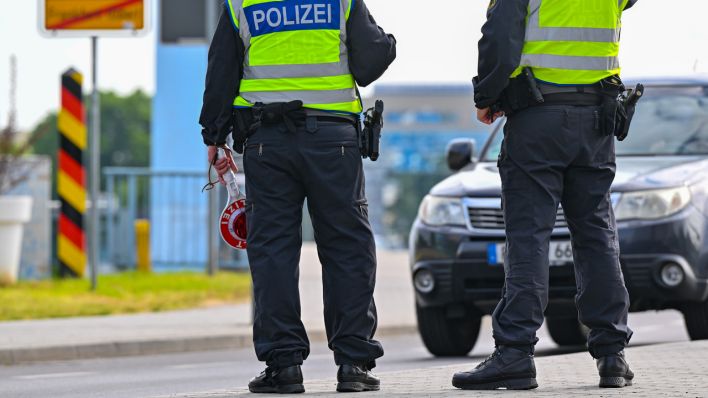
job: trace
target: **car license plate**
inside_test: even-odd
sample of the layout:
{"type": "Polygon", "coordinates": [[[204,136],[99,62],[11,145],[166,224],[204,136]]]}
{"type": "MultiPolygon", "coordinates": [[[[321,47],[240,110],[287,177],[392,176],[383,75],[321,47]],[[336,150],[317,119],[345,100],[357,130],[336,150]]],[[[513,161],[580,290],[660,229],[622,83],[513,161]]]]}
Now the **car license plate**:
{"type": "MultiPolygon", "coordinates": [[[[572,246],[570,241],[551,241],[549,249],[549,262],[550,266],[561,266],[573,262],[573,255],[572,246]]],[[[506,245],[503,243],[493,243],[488,245],[487,249],[488,261],[489,265],[503,265],[505,260],[506,245]]]]}

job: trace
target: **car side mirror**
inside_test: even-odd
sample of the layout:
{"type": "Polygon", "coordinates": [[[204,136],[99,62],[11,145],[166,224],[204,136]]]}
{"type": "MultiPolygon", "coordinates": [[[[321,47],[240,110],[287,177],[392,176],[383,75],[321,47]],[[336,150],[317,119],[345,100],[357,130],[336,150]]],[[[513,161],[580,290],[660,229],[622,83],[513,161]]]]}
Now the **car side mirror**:
{"type": "Polygon", "coordinates": [[[449,169],[453,171],[458,171],[468,165],[476,162],[477,161],[474,157],[475,141],[471,139],[454,139],[448,143],[446,154],[449,169]]]}

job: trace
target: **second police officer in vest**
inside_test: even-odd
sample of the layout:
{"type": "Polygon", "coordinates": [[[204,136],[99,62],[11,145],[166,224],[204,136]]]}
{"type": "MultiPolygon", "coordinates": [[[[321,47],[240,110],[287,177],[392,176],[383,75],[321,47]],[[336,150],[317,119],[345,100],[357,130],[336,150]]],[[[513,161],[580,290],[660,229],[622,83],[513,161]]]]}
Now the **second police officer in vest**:
{"type": "Polygon", "coordinates": [[[542,325],[548,299],[549,269],[549,242],[559,204],[563,208],[571,233],[578,290],[576,301],[580,321],[590,329],[588,340],[589,351],[597,361],[601,387],[621,387],[632,384],[633,375],[624,358],[623,350],[632,334],[627,324],[629,299],[620,267],[616,229],[609,192],[615,173],[613,110],[620,90],[618,53],[622,12],[633,5],[637,0],[492,0],[479,44],[478,76],[474,80],[476,104],[480,121],[490,123],[505,113],[508,117],[499,162],[507,243],[506,274],[503,296],[492,317],[496,351],[472,371],[455,373],[452,385],[465,389],[529,389],[537,387],[533,355],[537,331],[542,325]]]}
{"type": "MultiPolygon", "coordinates": [[[[362,0],[226,0],[226,6],[217,27],[210,49],[203,108],[200,120],[210,159],[214,158],[216,147],[224,145],[232,126],[232,109],[236,151],[244,151],[247,200],[248,255],[252,274],[255,304],[254,341],[257,358],[267,364],[266,370],[249,383],[249,390],[258,393],[304,393],[303,378],[300,366],[310,353],[309,342],[301,320],[298,284],[303,201],[307,199],[323,274],[326,333],[339,370],[337,390],[342,391],[379,390],[379,380],[369,372],[383,353],[381,344],[373,339],[377,322],[376,308],[373,300],[376,266],[374,239],[368,220],[362,165],[355,123],[363,108],[355,84],[366,86],[378,79],[395,59],[395,39],[378,27],[362,0]],[[249,135],[244,149],[243,138],[249,135]]],[[[235,166],[230,156],[218,160],[215,166],[220,176],[235,166]]]]}

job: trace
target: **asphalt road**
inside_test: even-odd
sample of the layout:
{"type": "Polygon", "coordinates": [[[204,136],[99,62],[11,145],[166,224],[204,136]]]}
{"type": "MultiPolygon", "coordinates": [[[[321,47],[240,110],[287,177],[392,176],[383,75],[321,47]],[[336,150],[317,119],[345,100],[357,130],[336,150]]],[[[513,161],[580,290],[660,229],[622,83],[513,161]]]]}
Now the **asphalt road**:
{"type": "MultiPolygon", "coordinates": [[[[250,378],[263,370],[251,349],[219,351],[99,360],[45,363],[7,367],[0,367],[0,398],[33,398],[94,397],[109,398],[166,396],[172,394],[244,388],[250,378]]],[[[470,367],[493,350],[489,319],[485,319],[478,343],[468,358],[434,358],[427,353],[417,335],[386,336],[381,339],[387,354],[380,360],[376,373],[459,364],[461,369],[470,367]]],[[[656,313],[631,314],[630,324],[635,331],[633,345],[655,344],[688,340],[681,315],[673,310],[656,313]]],[[[324,342],[312,342],[312,352],[303,369],[306,378],[310,380],[332,378],[333,384],[336,372],[331,355],[324,342]]],[[[559,349],[552,342],[543,328],[537,350],[537,356],[555,355],[583,350],[581,348],[559,349]]]]}

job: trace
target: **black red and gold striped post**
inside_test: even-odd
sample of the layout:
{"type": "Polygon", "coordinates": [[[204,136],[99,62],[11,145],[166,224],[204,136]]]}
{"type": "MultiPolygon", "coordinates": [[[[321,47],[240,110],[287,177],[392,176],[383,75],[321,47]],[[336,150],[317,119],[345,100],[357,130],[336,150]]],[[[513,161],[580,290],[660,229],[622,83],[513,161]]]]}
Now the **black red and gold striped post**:
{"type": "Polygon", "coordinates": [[[58,155],[57,190],[61,204],[61,208],[58,222],[57,255],[60,266],[60,275],[65,276],[73,276],[84,277],[87,263],[84,222],[84,216],[86,212],[86,177],[83,156],[87,143],[87,131],[85,121],[85,111],[83,103],[82,85],[83,79],[82,74],[73,69],[69,69],[61,76],[61,110],[58,117],[59,145],[58,155]]]}

